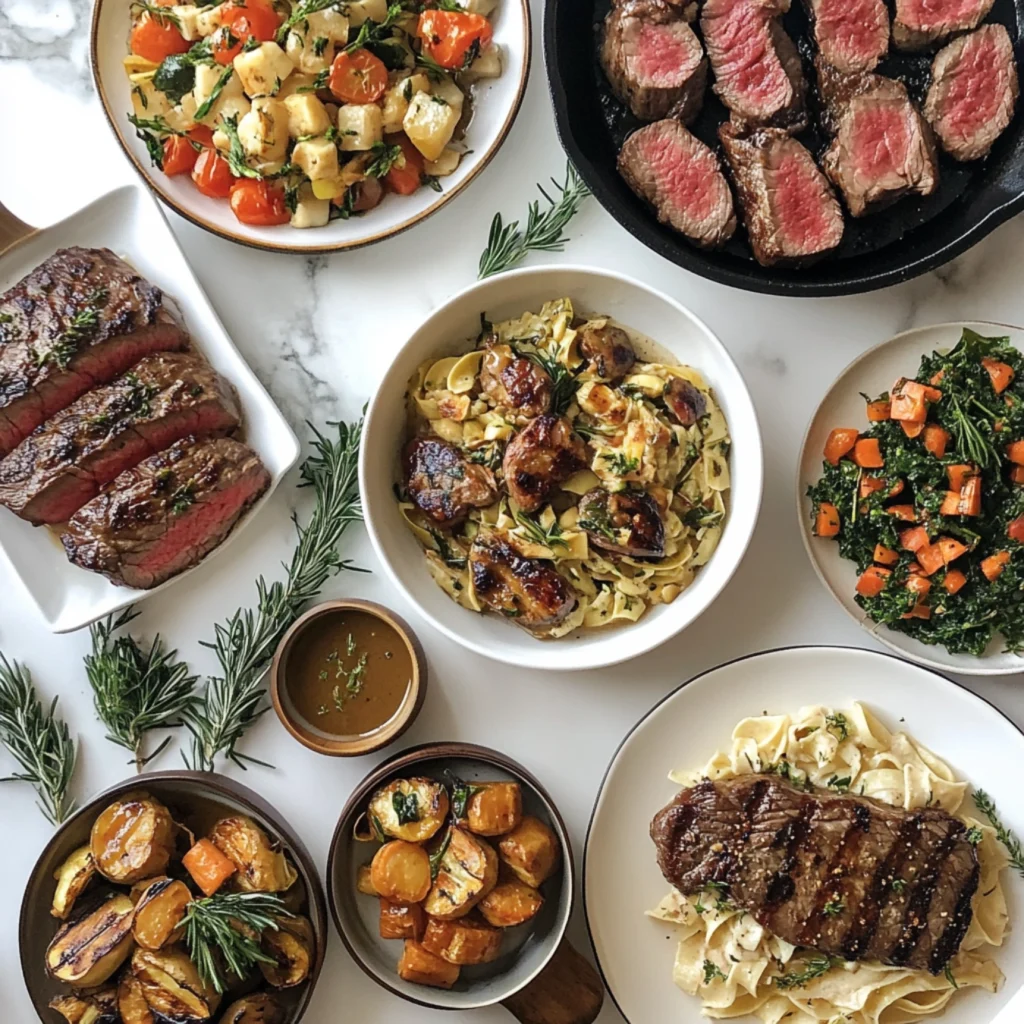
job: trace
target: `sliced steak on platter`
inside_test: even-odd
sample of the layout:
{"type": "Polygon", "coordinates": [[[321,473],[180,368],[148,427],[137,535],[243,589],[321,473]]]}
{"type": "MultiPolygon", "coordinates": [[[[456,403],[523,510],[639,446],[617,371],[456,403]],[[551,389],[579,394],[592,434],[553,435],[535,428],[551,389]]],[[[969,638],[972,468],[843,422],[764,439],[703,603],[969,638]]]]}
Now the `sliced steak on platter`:
{"type": "Polygon", "coordinates": [[[726,123],[719,131],[733,179],[751,246],[758,261],[766,267],[781,262],[803,262],[822,255],[840,244],[844,228],[842,212],[830,185],[805,146],[781,129],[763,128],[745,130],[726,123]]]}
{"type": "Polygon", "coordinates": [[[834,137],[822,159],[822,165],[831,180],[839,187],[853,216],[860,217],[884,208],[908,193],[930,196],[938,186],[939,175],[932,134],[901,82],[872,73],[845,75],[819,60],[818,67],[822,96],[826,106],[826,122],[834,137]]]}
{"type": "Polygon", "coordinates": [[[789,0],[706,0],[702,10],[700,24],[715,80],[714,90],[736,120],[744,124],[785,127],[797,130],[806,123],[805,104],[806,84],[798,51],[777,19],[789,8],[789,0]]]}
{"type": "Polygon", "coordinates": [[[1019,93],[1019,86],[1014,51],[1008,32],[1002,24],[988,24],[951,42],[936,55],[932,67],[932,79],[924,106],[924,113],[945,151],[959,161],[977,160],[987,155],[995,141],[1008,126],[1013,117],[1019,93]]]}
{"type": "Polygon", "coordinates": [[[143,279],[135,270],[109,250],[77,248],[60,249],[0,297],[0,457],[13,449],[45,420],[93,387],[112,381],[145,356],[158,351],[184,350],[188,338],[163,307],[162,292],[143,279]]]}
{"type": "Polygon", "coordinates": [[[89,391],[32,433],[0,463],[0,503],[36,525],[65,522],[109,482],[145,458],[190,435],[211,436],[229,433],[240,425],[240,410],[231,386],[198,355],[187,353],[158,353],[144,359],[111,384],[89,391]]]}
{"type": "Polygon", "coordinates": [[[774,935],[790,943],[849,960],[879,960],[887,964],[941,973],[959,948],[972,920],[972,902],[980,877],[979,860],[963,823],[937,807],[908,811],[864,797],[818,790],[802,792],[775,775],[754,774],[724,781],[705,780],[682,792],[654,818],[650,829],[664,877],[683,894],[699,893],[711,883],[722,887],[730,903],[746,911],[774,935]]]}
{"type": "Polygon", "coordinates": [[[844,72],[872,71],[888,51],[890,32],[889,14],[883,0],[803,0],[812,24],[815,41],[822,58],[837,69],[844,72]]]}
{"type": "Polygon", "coordinates": [[[895,15],[892,28],[893,41],[899,49],[911,51],[926,49],[943,41],[958,33],[974,29],[989,15],[995,0],[895,0],[895,15]]]}
{"type": "Polygon", "coordinates": [[[656,120],[667,117],[676,117],[688,124],[700,113],[707,81],[707,64],[701,43],[691,27],[685,10],[662,0],[623,0],[613,6],[605,20],[601,49],[601,62],[615,95],[641,120],[656,120]]]}
{"type": "Polygon", "coordinates": [[[150,457],[119,476],[108,489],[80,509],[71,519],[62,539],[68,557],[74,564],[105,575],[115,584],[141,589],[151,588],[194,565],[225,539],[240,518],[268,487],[271,478],[256,453],[245,445],[228,438],[197,441],[189,437],[150,457]]]}
{"type": "Polygon", "coordinates": [[[618,170],[633,191],[654,208],[659,221],[677,230],[701,247],[714,248],[723,244],[735,233],[736,223],[732,195],[716,154],[677,121],[663,120],[639,129],[625,141],[618,158],[618,170]]]}

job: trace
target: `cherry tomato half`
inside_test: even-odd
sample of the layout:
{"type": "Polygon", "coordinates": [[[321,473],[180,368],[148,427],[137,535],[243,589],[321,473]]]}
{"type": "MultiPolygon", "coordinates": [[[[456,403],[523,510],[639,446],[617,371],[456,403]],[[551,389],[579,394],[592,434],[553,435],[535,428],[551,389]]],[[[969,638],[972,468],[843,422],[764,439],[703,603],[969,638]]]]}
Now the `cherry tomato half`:
{"type": "Polygon", "coordinates": [[[492,42],[493,32],[490,22],[483,15],[432,9],[423,12],[418,20],[417,32],[429,56],[444,68],[459,69],[465,67],[472,50],[478,51],[487,47],[492,42]]]}
{"type": "Polygon", "coordinates": [[[215,198],[226,198],[230,196],[234,177],[226,160],[213,149],[205,149],[198,156],[192,172],[192,178],[196,186],[202,194],[215,198]]]}
{"type": "Polygon", "coordinates": [[[130,38],[130,48],[133,53],[157,65],[170,55],[187,52],[191,45],[182,35],[171,20],[146,11],[132,27],[130,38]]]}
{"type": "Polygon", "coordinates": [[[387,88],[388,74],[385,64],[367,49],[358,49],[351,53],[342,52],[337,55],[331,66],[328,85],[331,92],[338,100],[345,103],[364,104],[374,103],[381,97],[387,88]]]}
{"type": "Polygon", "coordinates": [[[420,187],[424,170],[424,158],[405,134],[403,133],[393,136],[389,136],[389,140],[399,145],[402,150],[402,157],[392,165],[385,177],[386,184],[391,191],[401,195],[410,195],[420,187]]]}
{"type": "Polygon", "coordinates": [[[213,147],[213,131],[206,125],[197,124],[191,129],[187,133],[188,138],[197,143],[203,147],[208,149],[213,147]]]}
{"type": "Polygon", "coordinates": [[[285,224],[290,221],[290,214],[287,208],[283,189],[265,180],[242,178],[236,180],[230,189],[230,203],[232,211],[240,222],[251,225],[266,226],[285,224]]]}
{"type": "Polygon", "coordinates": [[[162,169],[167,176],[174,176],[191,172],[199,155],[187,138],[175,135],[171,135],[164,141],[163,148],[162,169]]]}
{"type": "Polygon", "coordinates": [[[225,6],[222,23],[212,38],[212,51],[216,61],[225,66],[231,63],[249,39],[254,38],[259,42],[273,41],[280,24],[280,20],[269,0],[242,0],[242,2],[231,2],[225,6]]]}

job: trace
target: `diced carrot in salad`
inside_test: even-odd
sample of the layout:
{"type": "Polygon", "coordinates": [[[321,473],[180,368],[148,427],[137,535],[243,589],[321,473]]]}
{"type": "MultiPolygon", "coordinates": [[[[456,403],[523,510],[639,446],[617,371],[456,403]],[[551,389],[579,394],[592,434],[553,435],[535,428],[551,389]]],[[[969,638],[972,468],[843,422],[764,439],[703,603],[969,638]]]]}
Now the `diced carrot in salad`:
{"type": "Polygon", "coordinates": [[[890,419],[891,407],[889,399],[880,399],[878,400],[868,401],[866,407],[867,419],[871,422],[882,422],[890,419]]]}
{"type": "Polygon", "coordinates": [[[867,597],[876,597],[883,591],[891,574],[891,570],[877,566],[871,566],[859,577],[856,588],[858,594],[867,597]]]}
{"type": "Polygon", "coordinates": [[[818,537],[836,537],[840,531],[840,518],[838,510],[835,505],[823,501],[818,508],[815,523],[815,532],[818,537]]]}
{"type": "Polygon", "coordinates": [[[982,560],[981,565],[982,572],[991,583],[1000,576],[1005,569],[1010,560],[1010,553],[1007,551],[1000,551],[982,560]]]}
{"type": "Polygon", "coordinates": [[[882,468],[886,462],[881,452],[879,441],[874,438],[861,438],[854,443],[852,458],[855,464],[863,468],[882,468]]]}
{"type": "Polygon", "coordinates": [[[991,358],[982,358],[982,364],[988,373],[996,394],[1002,394],[1010,385],[1014,378],[1014,370],[1007,363],[991,358]]]}
{"type": "Polygon", "coordinates": [[[939,459],[944,458],[950,439],[950,433],[940,425],[933,423],[929,423],[924,427],[923,436],[923,443],[927,451],[939,459]]]}
{"type": "Polygon", "coordinates": [[[888,567],[892,567],[898,563],[900,557],[898,552],[881,544],[876,544],[873,554],[873,561],[877,564],[888,567]]]}
{"type": "Polygon", "coordinates": [[[951,595],[958,593],[967,583],[967,577],[962,571],[955,569],[950,569],[946,573],[943,579],[943,587],[951,595]]]}
{"type": "Polygon", "coordinates": [[[859,437],[859,431],[851,428],[834,428],[829,434],[824,447],[824,457],[833,465],[837,465],[840,460],[852,451],[859,437]]]}

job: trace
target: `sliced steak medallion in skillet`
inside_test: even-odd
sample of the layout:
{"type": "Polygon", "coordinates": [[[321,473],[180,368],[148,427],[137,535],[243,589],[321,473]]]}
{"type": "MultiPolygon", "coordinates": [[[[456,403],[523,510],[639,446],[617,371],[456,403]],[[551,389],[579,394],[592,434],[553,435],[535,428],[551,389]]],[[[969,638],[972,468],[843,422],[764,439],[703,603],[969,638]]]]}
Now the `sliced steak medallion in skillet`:
{"type": "Polygon", "coordinates": [[[1001,24],[989,24],[951,42],[936,55],[932,67],[932,80],[924,106],[924,113],[945,151],[957,160],[970,161],[985,157],[1012,119],[1019,94],[1019,84],[1013,47],[1007,30],[1001,24]]]}
{"type": "Polygon", "coordinates": [[[842,239],[844,224],[841,209],[827,180],[816,165],[810,152],[784,130],[763,128],[746,131],[726,123],[719,130],[743,214],[743,218],[755,257],[764,266],[785,262],[805,262],[834,249],[842,239]]]}
{"type": "Polygon", "coordinates": [[[214,436],[231,432],[240,424],[240,410],[231,386],[196,353],[160,353],[145,358],[112,384],[90,391],[46,422],[0,462],[0,502],[25,519],[36,524],[64,522],[114,478],[147,457],[188,436],[214,436]]]}
{"type": "Polygon", "coordinates": [[[770,125],[798,130],[806,124],[805,105],[806,86],[798,50],[776,19],[789,8],[788,0],[707,0],[702,10],[700,24],[715,80],[714,90],[732,113],[734,120],[749,125],[770,125]]]}
{"type": "Polygon", "coordinates": [[[188,437],[119,476],[108,489],[75,513],[61,539],[71,562],[106,576],[115,584],[141,589],[151,588],[194,565],[225,539],[242,515],[266,490],[271,480],[258,455],[247,446],[228,438],[199,441],[188,437]]]}
{"type": "Polygon", "coordinates": [[[653,207],[659,221],[678,231],[703,248],[716,248],[724,244],[735,232],[736,224],[732,195],[716,154],[677,121],[665,120],[644,127],[630,135],[621,149],[618,159],[619,172],[635,194],[653,207]]]}
{"type": "Polygon", "coordinates": [[[897,48],[910,51],[926,49],[945,40],[958,33],[974,29],[987,17],[993,6],[995,0],[895,0],[895,15],[892,28],[893,41],[897,48]]]}
{"type": "Polygon", "coordinates": [[[601,49],[601,63],[616,96],[641,120],[655,120],[671,116],[690,124],[700,111],[707,82],[707,65],[702,46],[681,9],[659,0],[625,0],[613,6],[605,20],[601,49]]]}
{"type": "Polygon", "coordinates": [[[840,189],[853,216],[860,217],[884,208],[910,192],[928,196],[937,189],[939,176],[932,134],[901,82],[872,73],[845,75],[819,60],[818,67],[822,96],[826,106],[825,122],[835,137],[822,158],[822,166],[829,177],[840,189]]]}
{"type": "Polygon", "coordinates": [[[841,72],[872,71],[888,51],[890,32],[889,14],[883,0],[802,0],[812,23],[815,41],[822,58],[841,72]]]}
{"type": "Polygon", "coordinates": [[[162,305],[162,292],[143,279],[135,270],[109,250],[77,248],[61,249],[0,297],[0,457],[10,451],[44,421],[90,389],[115,379],[146,355],[157,352],[186,349],[188,338],[162,305]]]}
{"type": "Polygon", "coordinates": [[[780,939],[849,960],[872,959],[939,974],[959,948],[973,916],[971,904],[980,876],[977,854],[962,823],[939,808],[908,811],[863,797],[799,790],[775,775],[751,775],[725,781],[705,780],[681,793],[655,817],[650,828],[661,869],[667,880],[684,894],[698,893],[710,883],[725,885],[730,902],[748,912],[780,939]]]}

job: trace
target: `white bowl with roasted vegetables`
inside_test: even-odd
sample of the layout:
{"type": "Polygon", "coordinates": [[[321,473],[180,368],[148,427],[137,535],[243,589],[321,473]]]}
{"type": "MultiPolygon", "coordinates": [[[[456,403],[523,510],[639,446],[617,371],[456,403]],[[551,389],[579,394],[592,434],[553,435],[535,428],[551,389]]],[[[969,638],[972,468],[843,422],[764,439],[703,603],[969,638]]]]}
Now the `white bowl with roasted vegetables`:
{"type": "Polygon", "coordinates": [[[91,44],[94,78],[107,118],[130,161],[163,201],[194,223],[230,240],[269,250],[300,253],[336,251],[372,243],[411,227],[454,197],[494,157],[522,103],[530,59],[529,7],[525,0],[438,0],[411,7],[379,0],[226,0],[219,4],[132,0],[98,0],[94,9],[91,44]]]}

